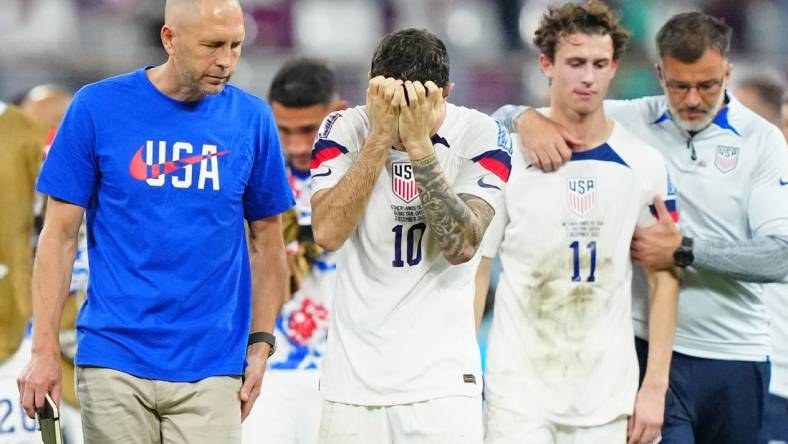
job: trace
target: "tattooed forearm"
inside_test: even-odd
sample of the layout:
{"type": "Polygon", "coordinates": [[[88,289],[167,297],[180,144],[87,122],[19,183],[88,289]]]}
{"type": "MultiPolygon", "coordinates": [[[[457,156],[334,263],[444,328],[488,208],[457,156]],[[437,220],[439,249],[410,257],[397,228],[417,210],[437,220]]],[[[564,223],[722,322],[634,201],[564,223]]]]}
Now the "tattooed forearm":
{"type": "Polygon", "coordinates": [[[467,194],[456,195],[450,188],[434,155],[430,155],[422,159],[411,161],[422,206],[429,229],[448,261],[453,264],[465,262],[475,254],[487,227],[494,214],[492,207],[479,197],[467,194]]]}
{"type": "Polygon", "coordinates": [[[334,187],[319,191],[313,195],[311,200],[312,210],[312,222],[313,234],[317,243],[323,248],[329,251],[335,251],[341,247],[359,223],[384,164],[390,145],[386,142],[369,138],[365,144],[359,156],[353,165],[334,187]]]}

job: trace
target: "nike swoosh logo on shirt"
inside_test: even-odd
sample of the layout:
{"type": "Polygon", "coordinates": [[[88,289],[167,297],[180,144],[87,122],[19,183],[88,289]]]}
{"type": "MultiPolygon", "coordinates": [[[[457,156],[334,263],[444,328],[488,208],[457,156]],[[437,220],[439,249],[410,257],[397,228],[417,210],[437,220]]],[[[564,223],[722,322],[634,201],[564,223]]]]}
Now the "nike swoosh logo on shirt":
{"type": "Polygon", "coordinates": [[[152,165],[147,165],[142,156],[143,147],[141,146],[133,156],[129,165],[129,170],[132,177],[137,180],[155,179],[162,175],[169,174],[179,170],[187,166],[199,163],[204,160],[222,156],[230,153],[229,149],[203,155],[197,155],[180,158],[180,159],[152,165]],[[150,173],[147,171],[150,166],[150,173]]]}
{"type": "Polygon", "coordinates": [[[780,186],[784,186],[788,185],[788,181],[783,181],[781,177],[779,181],[780,185],[780,186]]]}
{"type": "Polygon", "coordinates": [[[326,172],[317,174],[312,174],[312,177],[322,177],[329,176],[332,172],[332,171],[329,167],[326,172]]]}
{"type": "Polygon", "coordinates": [[[499,190],[502,190],[498,186],[486,183],[482,180],[487,176],[483,176],[478,179],[477,184],[482,188],[491,188],[499,190]]]}

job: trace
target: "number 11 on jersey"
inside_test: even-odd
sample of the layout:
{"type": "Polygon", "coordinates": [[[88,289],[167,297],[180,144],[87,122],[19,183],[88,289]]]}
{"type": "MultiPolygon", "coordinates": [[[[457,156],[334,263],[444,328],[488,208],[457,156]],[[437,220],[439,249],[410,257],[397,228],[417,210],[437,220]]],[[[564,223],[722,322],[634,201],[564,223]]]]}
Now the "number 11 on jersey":
{"type": "MultiPolygon", "coordinates": [[[[579,241],[573,241],[570,245],[573,256],[573,274],[571,278],[572,282],[581,282],[582,280],[580,273],[580,249],[581,249],[579,241]]],[[[586,247],[589,251],[590,257],[590,270],[586,282],[595,282],[596,254],[596,241],[589,241],[586,247]]]]}

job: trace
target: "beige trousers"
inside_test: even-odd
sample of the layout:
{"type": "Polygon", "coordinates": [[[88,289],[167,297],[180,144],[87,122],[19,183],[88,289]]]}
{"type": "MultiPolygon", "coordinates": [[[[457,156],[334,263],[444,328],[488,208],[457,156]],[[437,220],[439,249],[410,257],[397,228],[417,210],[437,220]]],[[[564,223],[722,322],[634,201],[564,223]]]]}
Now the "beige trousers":
{"type": "Polygon", "coordinates": [[[241,427],[241,413],[239,395],[242,378],[228,376],[212,377],[191,383],[179,383],[139,378],[113,369],[90,367],[77,367],[76,374],[77,393],[81,406],[82,424],[85,444],[199,444],[240,443],[241,427]]]}

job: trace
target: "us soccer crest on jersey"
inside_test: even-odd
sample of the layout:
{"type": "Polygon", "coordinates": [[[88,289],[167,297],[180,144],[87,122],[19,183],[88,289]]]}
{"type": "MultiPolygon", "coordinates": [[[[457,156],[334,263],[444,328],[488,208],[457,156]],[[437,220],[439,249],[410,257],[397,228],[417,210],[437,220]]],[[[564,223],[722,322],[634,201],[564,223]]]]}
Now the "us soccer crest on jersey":
{"type": "Polygon", "coordinates": [[[413,176],[412,165],[408,162],[392,162],[391,167],[391,178],[392,190],[396,196],[400,198],[403,202],[408,203],[412,202],[418,195],[418,190],[417,185],[413,176]]]}
{"type": "Polygon", "coordinates": [[[715,165],[721,172],[726,173],[730,172],[737,166],[740,149],[738,147],[718,145],[715,158],[715,165]]]}
{"type": "Polygon", "coordinates": [[[579,216],[584,216],[594,208],[596,200],[596,178],[571,178],[567,180],[567,205],[573,212],[579,216]]]}

